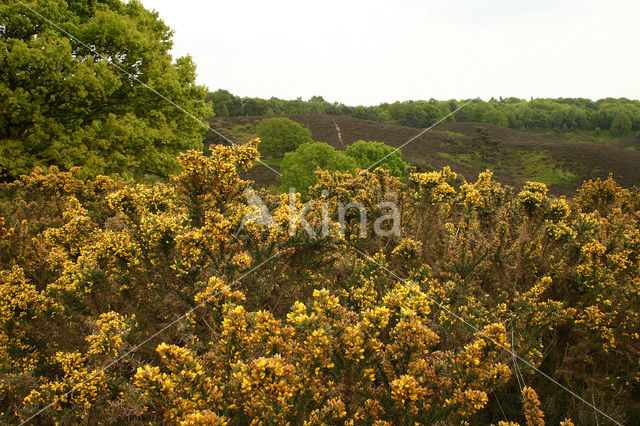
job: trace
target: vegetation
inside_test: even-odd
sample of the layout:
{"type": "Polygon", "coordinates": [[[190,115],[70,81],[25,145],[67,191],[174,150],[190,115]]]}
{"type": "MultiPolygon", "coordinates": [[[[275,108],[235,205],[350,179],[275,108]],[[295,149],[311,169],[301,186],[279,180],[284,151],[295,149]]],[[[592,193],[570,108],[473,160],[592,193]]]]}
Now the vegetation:
{"type": "Polygon", "coordinates": [[[450,161],[469,166],[484,167],[497,172],[506,172],[513,176],[519,181],[533,180],[547,185],[568,184],[576,180],[576,176],[573,172],[563,169],[554,159],[551,155],[542,151],[525,150],[521,149],[505,150],[497,149],[483,160],[481,151],[475,151],[455,154],[440,152],[440,156],[450,161]]]}
{"type": "Polygon", "coordinates": [[[291,187],[306,197],[308,189],[316,183],[316,170],[320,169],[332,172],[354,172],[356,168],[365,169],[375,166],[389,171],[391,176],[403,177],[407,166],[401,157],[401,152],[383,143],[377,142],[368,142],[360,140],[349,146],[346,151],[340,151],[323,142],[316,142],[303,144],[294,151],[286,154],[283,160],[278,162],[282,173],[280,190],[287,193],[291,187]]]}
{"type": "Polygon", "coordinates": [[[138,2],[125,2],[117,0],[82,2],[32,0],[25,2],[83,42],[70,38],[18,2],[3,2],[0,6],[0,49],[3,59],[0,71],[0,180],[9,181],[40,166],[56,165],[66,170],[73,166],[81,166],[83,176],[118,173],[126,175],[152,174],[164,176],[179,169],[176,154],[189,148],[202,148],[202,136],[206,128],[148,89],[147,85],[182,107],[201,120],[211,116],[211,107],[204,102],[205,89],[195,85],[195,67],[189,57],[180,58],[173,62],[169,53],[172,45],[170,29],[155,14],[148,11],[138,2]]]}
{"type": "MultiPolygon", "coordinates": [[[[518,194],[494,181],[490,172],[482,173],[476,182],[463,182],[450,169],[410,175],[405,183],[382,169],[359,174],[319,171],[307,197],[314,202],[304,218],[318,232],[327,213],[335,225],[337,204],[357,200],[367,207],[366,236],[360,233],[359,214],[347,216],[343,234],[333,225],[313,236],[289,212],[303,207],[285,194],[263,196],[276,225],[269,228],[254,223],[240,224],[248,210],[244,182],[237,174],[257,160],[257,142],[239,148],[214,146],[210,158],[192,150],[179,158],[183,169],[166,183],[136,184],[104,177],[78,179],[78,171],[36,170],[12,183],[0,185],[0,266],[0,410],[3,424],[26,420],[51,403],[34,422],[71,424],[99,420],[104,423],[246,424],[251,422],[327,424],[351,422],[368,424],[461,423],[485,424],[512,421],[524,424],[557,424],[570,416],[578,425],[606,419],[530,368],[534,365],[621,423],[637,424],[640,419],[640,320],[640,193],[619,188],[612,179],[586,182],[573,200],[549,198],[544,184],[530,183],[518,194]],[[402,236],[378,236],[373,231],[373,218],[385,213],[376,205],[393,195],[402,213],[402,236]]],[[[326,149],[322,144],[304,144],[302,150],[326,149]]]]}
{"type": "Polygon", "coordinates": [[[283,156],[285,153],[296,150],[301,144],[313,142],[311,131],[296,122],[284,117],[261,120],[257,127],[257,134],[261,141],[259,146],[261,154],[266,155],[283,156]]]}
{"type": "MultiPolygon", "coordinates": [[[[600,134],[615,136],[621,136],[640,130],[640,101],[622,98],[618,99],[609,98],[596,101],[580,98],[536,99],[526,100],[515,98],[501,98],[487,101],[475,100],[443,122],[481,122],[505,126],[516,129],[531,131],[554,131],[563,132],[579,130],[588,131],[590,136],[597,139],[600,134]]],[[[246,98],[237,97],[223,90],[207,94],[207,100],[211,101],[215,112],[221,116],[316,114],[320,113],[349,116],[383,122],[422,128],[428,127],[463,105],[465,101],[459,100],[441,101],[437,100],[384,103],[377,106],[348,106],[338,103],[330,103],[317,95],[305,102],[300,98],[293,100],[246,98]]]]}
{"type": "Polygon", "coordinates": [[[488,155],[499,145],[499,141],[493,140],[490,136],[486,128],[478,127],[476,129],[474,137],[472,141],[473,145],[479,148],[482,163],[485,164],[488,155]]]}
{"type": "Polygon", "coordinates": [[[339,171],[355,171],[356,165],[355,160],[341,151],[336,150],[328,144],[323,142],[304,143],[294,151],[286,154],[281,164],[282,180],[281,190],[287,193],[291,187],[305,196],[308,188],[316,182],[316,177],[315,173],[318,168],[332,172],[339,171]]]}
{"type": "Polygon", "coordinates": [[[374,141],[368,142],[360,140],[348,146],[345,153],[354,159],[357,167],[364,169],[379,167],[389,171],[392,176],[402,177],[408,165],[402,159],[401,151],[383,143],[374,141]]]}
{"type": "MultiPolygon", "coordinates": [[[[406,425],[415,424],[598,424],[607,420],[640,425],[640,190],[620,188],[613,178],[586,181],[572,199],[550,197],[547,185],[576,179],[544,152],[504,149],[481,128],[476,131],[474,152],[441,154],[473,166],[512,167],[539,178],[518,191],[496,182],[488,169],[471,183],[448,168],[409,172],[398,151],[382,143],[359,141],[340,152],[324,142],[312,142],[309,130],[283,117],[234,128],[238,135],[260,135],[242,146],[210,145],[206,155],[199,149],[204,128],[197,121],[211,117],[212,107],[220,116],[309,113],[343,114],[417,127],[429,126],[461,105],[461,101],[421,101],[352,107],[325,102],[321,97],[292,101],[237,98],[224,90],[208,94],[195,83],[195,68],[189,58],[171,59],[171,30],[138,2],[24,0],[83,41],[71,39],[15,1],[0,4],[0,215],[0,424],[179,424],[183,425],[324,424],[406,425]],[[282,171],[283,193],[253,192],[244,177],[262,152],[282,171]],[[191,117],[166,100],[186,107],[191,117]],[[150,173],[161,179],[134,179],[150,173]]],[[[587,100],[583,99],[525,100],[474,101],[449,120],[478,121],[539,132],[564,131],[603,133],[612,140],[640,130],[640,102],[623,99],[587,100]]],[[[459,134],[448,132],[451,144],[459,134]]]]}
{"type": "Polygon", "coordinates": [[[626,135],[630,133],[632,129],[632,123],[627,113],[625,112],[619,112],[615,117],[611,125],[611,133],[615,135],[620,136],[626,135]]]}

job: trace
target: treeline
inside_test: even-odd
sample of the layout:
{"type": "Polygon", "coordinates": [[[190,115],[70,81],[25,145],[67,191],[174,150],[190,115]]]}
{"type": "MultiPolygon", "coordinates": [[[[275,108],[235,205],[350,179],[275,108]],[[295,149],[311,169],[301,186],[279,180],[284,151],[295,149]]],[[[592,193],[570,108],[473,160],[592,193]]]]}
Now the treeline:
{"type": "MultiPolygon", "coordinates": [[[[580,98],[536,99],[526,100],[512,97],[484,101],[476,99],[455,114],[445,120],[445,122],[463,122],[468,121],[489,123],[524,130],[544,130],[559,131],[584,130],[609,133],[616,136],[623,136],[640,130],[640,101],[623,98],[609,98],[596,101],[580,98]]],[[[236,96],[225,90],[207,93],[206,100],[211,102],[218,117],[239,116],[305,114],[325,114],[342,115],[419,128],[428,127],[464,104],[467,100],[453,100],[441,101],[433,99],[426,100],[385,103],[375,106],[348,106],[338,102],[330,103],[319,96],[315,96],[306,101],[299,98],[294,100],[250,98],[236,96]]]]}

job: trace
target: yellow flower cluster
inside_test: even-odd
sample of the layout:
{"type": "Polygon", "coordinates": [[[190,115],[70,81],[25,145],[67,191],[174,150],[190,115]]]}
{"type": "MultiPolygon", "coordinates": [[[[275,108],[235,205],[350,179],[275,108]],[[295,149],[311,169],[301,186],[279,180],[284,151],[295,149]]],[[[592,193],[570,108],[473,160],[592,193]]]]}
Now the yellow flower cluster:
{"type": "Polygon", "coordinates": [[[526,420],[527,426],[545,426],[544,414],[540,408],[540,402],[537,394],[532,388],[528,387],[524,387],[522,390],[522,394],[524,406],[524,412],[526,420]]]}
{"type": "Polygon", "coordinates": [[[415,241],[409,238],[405,238],[392,250],[392,254],[399,257],[404,260],[409,260],[415,258],[421,251],[422,247],[422,243],[419,241],[415,241]]]}
{"type": "Polygon", "coordinates": [[[417,400],[422,399],[425,393],[425,390],[421,388],[417,380],[413,377],[409,375],[402,375],[400,378],[396,379],[391,382],[391,398],[399,405],[404,408],[408,406],[410,411],[415,415],[419,411],[415,403],[417,400]]]}
{"type": "Polygon", "coordinates": [[[480,173],[476,182],[470,183],[465,182],[460,188],[460,197],[468,208],[474,209],[483,215],[491,212],[500,207],[506,200],[506,191],[499,183],[493,180],[493,174],[489,169],[484,172],[480,173]]]}
{"type": "Polygon", "coordinates": [[[120,352],[124,344],[123,336],[131,327],[130,323],[133,318],[129,319],[115,312],[108,312],[100,315],[96,325],[99,329],[99,333],[86,337],[90,347],[86,355],[107,355],[115,358],[120,352]]]}
{"type": "Polygon", "coordinates": [[[457,174],[448,167],[445,167],[442,171],[438,171],[422,173],[415,173],[411,175],[409,179],[412,184],[416,186],[412,195],[429,203],[437,203],[442,202],[455,195],[456,191],[452,184],[455,179],[457,179],[457,174]]]}
{"type": "Polygon", "coordinates": [[[548,188],[543,183],[535,182],[527,182],[522,191],[518,195],[519,200],[524,210],[530,217],[534,217],[538,213],[545,208],[549,201],[548,196],[547,198],[548,188]]]}
{"type": "Polygon", "coordinates": [[[307,198],[315,204],[303,217],[318,234],[311,237],[289,213],[302,208],[303,198],[259,191],[277,227],[242,222],[251,208],[243,191],[250,185],[241,176],[258,157],[256,140],[241,147],[214,146],[209,157],[193,150],[180,156],[183,171],[163,183],[130,183],[103,177],[82,181],[76,171],[38,170],[0,189],[0,268],[0,423],[17,423],[53,402],[36,420],[41,423],[296,424],[509,424],[501,413],[523,413],[527,424],[593,422],[592,412],[571,404],[547,404],[543,398],[565,398],[530,367],[543,365],[549,375],[565,383],[583,383],[585,393],[604,401],[613,391],[618,396],[605,405],[621,423],[638,411],[635,384],[640,380],[637,352],[640,334],[640,192],[622,189],[611,179],[586,182],[574,198],[553,198],[544,184],[529,183],[518,193],[494,181],[490,171],[482,172],[476,182],[465,182],[449,169],[411,175],[404,181],[381,169],[354,174],[319,171],[307,198]],[[371,230],[382,201],[396,202],[402,217],[402,237],[379,237],[371,230]],[[360,211],[346,211],[344,230],[336,227],[338,205],[357,202],[366,207],[367,233],[360,234],[360,211]],[[524,380],[522,400],[510,397],[524,380]],[[325,213],[331,218],[327,232],[321,233],[325,213]],[[532,388],[545,388],[542,402],[532,388]],[[132,348],[131,356],[112,362],[132,348]]]}

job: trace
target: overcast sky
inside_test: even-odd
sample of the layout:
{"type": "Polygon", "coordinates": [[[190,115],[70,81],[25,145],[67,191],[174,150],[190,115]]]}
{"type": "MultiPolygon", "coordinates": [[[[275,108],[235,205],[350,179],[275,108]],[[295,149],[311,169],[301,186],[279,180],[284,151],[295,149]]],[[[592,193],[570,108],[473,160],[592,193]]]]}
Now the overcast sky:
{"type": "Polygon", "coordinates": [[[174,56],[191,54],[198,68],[198,82],[213,90],[224,88],[237,95],[267,98],[273,96],[286,99],[319,95],[330,101],[368,105],[398,100],[509,97],[587,97],[593,99],[608,97],[640,98],[640,0],[579,1],[515,0],[438,1],[412,0],[326,0],[317,2],[294,0],[245,0],[207,1],[141,0],[147,8],[157,10],[164,21],[174,29],[174,56]]]}

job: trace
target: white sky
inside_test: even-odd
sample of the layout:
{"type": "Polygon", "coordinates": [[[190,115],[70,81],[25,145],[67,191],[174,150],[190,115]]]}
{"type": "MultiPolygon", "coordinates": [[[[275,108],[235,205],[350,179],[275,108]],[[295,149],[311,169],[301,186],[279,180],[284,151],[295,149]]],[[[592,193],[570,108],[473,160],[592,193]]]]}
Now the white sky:
{"type": "Polygon", "coordinates": [[[198,82],[213,90],[222,88],[241,96],[290,99],[320,95],[329,101],[338,101],[350,105],[369,105],[398,100],[509,97],[585,97],[593,99],[608,97],[640,98],[640,0],[575,1],[524,0],[429,1],[421,0],[325,0],[321,1],[279,0],[241,0],[211,1],[141,0],[145,7],[157,10],[164,21],[175,30],[173,56],[191,55],[198,67],[198,82]]]}

